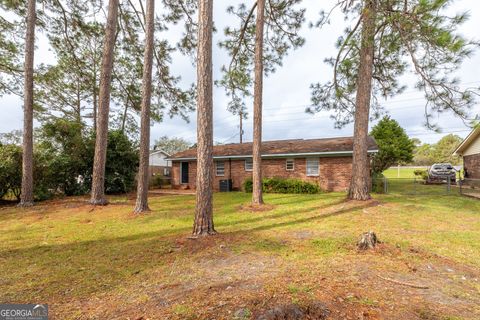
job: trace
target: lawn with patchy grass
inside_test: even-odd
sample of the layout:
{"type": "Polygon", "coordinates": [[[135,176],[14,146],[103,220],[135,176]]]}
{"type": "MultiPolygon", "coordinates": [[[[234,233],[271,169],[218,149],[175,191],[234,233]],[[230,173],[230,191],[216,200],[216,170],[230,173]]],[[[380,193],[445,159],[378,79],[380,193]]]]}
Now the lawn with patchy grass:
{"type": "Polygon", "coordinates": [[[333,193],[314,195],[264,195],[271,211],[248,211],[249,193],[217,193],[214,200],[216,236],[194,240],[187,239],[192,228],[195,197],[191,195],[156,195],[150,199],[151,213],[137,217],[132,215],[133,200],[114,196],[107,207],[91,207],[83,198],[69,198],[41,203],[30,209],[0,208],[0,302],[19,303],[48,303],[54,319],[248,319],[271,313],[271,309],[294,305],[310,310],[321,305],[332,319],[480,319],[480,201],[458,196],[419,196],[377,195],[374,200],[366,202],[345,201],[345,194],[333,193]],[[361,232],[375,230],[382,243],[376,250],[363,253],[357,251],[354,244],[361,232]]]}

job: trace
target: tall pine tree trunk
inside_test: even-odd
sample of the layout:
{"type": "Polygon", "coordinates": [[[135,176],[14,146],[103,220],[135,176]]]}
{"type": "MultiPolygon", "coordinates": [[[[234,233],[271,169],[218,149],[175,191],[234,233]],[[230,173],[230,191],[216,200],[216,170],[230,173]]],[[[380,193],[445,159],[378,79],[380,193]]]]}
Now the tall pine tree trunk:
{"type": "Polygon", "coordinates": [[[154,36],[154,20],[155,0],[147,0],[146,11],[146,28],[145,45],[144,58],[143,81],[142,95],[141,118],[140,150],[136,206],[135,205],[134,213],[142,213],[150,210],[148,205],[149,167],[149,155],[150,133],[150,110],[152,87],[152,72],[153,58],[154,36]]]}
{"type": "Polygon", "coordinates": [[[110,96],[111,77],[114,57],[113,57],[115,41],[119,0],[109,0],[107,23],[106,28],[103,52],[101,69],[98,112],[97,119],[96,138],[94,159],[92,183],[91,198],[90,203],[96,205],[103,205],[108,204],[105,195],[105,167],[107,146],[108,128],[110,96]]]}
{"type": "Polygon", "coordinates": [[[212,153],[213,149],[213,103],[212,92],[213,88],[212,75],[212,46],[213,16],[213,0],[201,0],[199,4],[197,68],[197,167],[196,194],[196,202],[195,217],[193,231],[193,237],[215,234],[213,219],[213,157],[212,153]]]}
{"type": "Polygon", "coordinates": [[[356,200],[366,200],[370,199],[370,176],[368,150],[368,135],[369,115],[372,86],[372,78],[374,58],[374,51],[375,47],[374,43],[377,0],[365,0],[363,11],[363,22],[361,40],[360,57],[359,74],[358,72],[355,115],[354,130],[353,153],[352,176],[349,193],[349,198],[356,200]]]}
{"type": "Polygon", "coordinates": [[[34,51],[35,33],[36,11],[36,0],[29,0],[28,2],[27,21],[25,45],[24,84],[24,115],[23,138],[22,182],[20,203],[19,205],[24,207],[33,205],[34,200],[33,189],[33,85],[34,51]]]}
{"type": "Polygon", "coordinates": [[[265,0],[257,0],[256,32],[255,47],[255,69],[254,92],[254,114],[253,137],[253,182],[252,203],[258,205],[263,204],[262,183],[261,158],[262,126],[262,110],[263,88],[263,44],[265,0]]]}

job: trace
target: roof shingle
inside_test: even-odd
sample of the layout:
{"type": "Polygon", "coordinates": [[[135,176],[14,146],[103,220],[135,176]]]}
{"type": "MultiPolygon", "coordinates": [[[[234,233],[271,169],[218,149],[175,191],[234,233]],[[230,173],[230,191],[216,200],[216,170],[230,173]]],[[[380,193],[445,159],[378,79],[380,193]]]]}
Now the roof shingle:
{"type": "MultiPolygon", "coordinates": [[[[352,152],[353,148],[353,137],[341,137],[337,138],[309,139],[278,140],[274,141],[262,141],[261,152],[262,156],[269,156],[295,154],[324,153],[339,153],[352,152]]],[[[238,144],[240,143],[221,145],[213,146],[213,157],[243,157],[252,155],[252,142],[238,144]]],[[[170,159],[195,159],[197,154],[196,148],[192,148],[172,155],[170,159]]],[[[378,148],[374,138],[369,136],[368,139],[368,151],[376,151],[378,148]]]]}

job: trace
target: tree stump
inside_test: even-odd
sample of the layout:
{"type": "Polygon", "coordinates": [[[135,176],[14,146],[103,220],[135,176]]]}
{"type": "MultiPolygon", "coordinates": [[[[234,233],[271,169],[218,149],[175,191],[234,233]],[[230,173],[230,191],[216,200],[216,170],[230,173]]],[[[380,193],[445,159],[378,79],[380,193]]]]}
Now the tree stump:
{"type": "Polygon", "coordinates": [[[374,249],[377,243],[380,243],[376,235],[373,231],[369,231],[362,234],[357,244],[357,249],[360,250],[365,250],[374,249]]]}

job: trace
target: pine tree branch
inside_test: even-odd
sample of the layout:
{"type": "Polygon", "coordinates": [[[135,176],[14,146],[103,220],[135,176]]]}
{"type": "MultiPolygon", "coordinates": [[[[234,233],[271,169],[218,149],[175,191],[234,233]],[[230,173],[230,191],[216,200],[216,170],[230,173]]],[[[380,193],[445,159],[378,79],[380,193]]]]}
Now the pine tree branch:
{"type": "Polygon", "coordinates": [[[249,22],[253,15],[255,9],[257,5],[257,2],[255,1],[241,29],[237,45],[234,49],[232,53],[232,58],[229,65],[229,72],[230,70],[231,72],[234,61],[236,61],[236,55],[237,57],[239,50],[240,52],[241,43],[243,42],[248,51],[248,45],[245,41],[245,34],[248,27],[249,22]]]}

